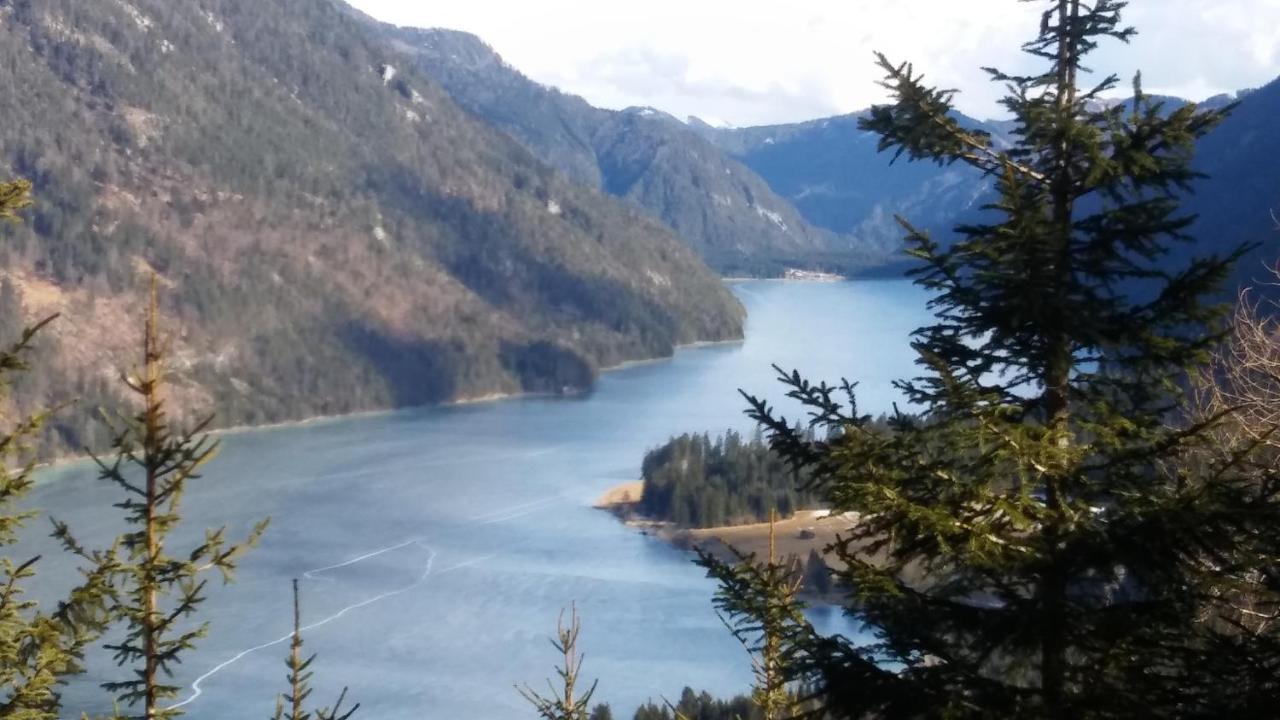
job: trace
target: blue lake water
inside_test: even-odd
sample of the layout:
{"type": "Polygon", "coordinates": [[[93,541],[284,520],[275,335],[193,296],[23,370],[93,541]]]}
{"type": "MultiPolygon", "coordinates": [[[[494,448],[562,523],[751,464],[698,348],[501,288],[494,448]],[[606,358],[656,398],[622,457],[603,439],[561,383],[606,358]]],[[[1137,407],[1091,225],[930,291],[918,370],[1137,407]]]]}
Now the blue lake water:
{"type": "MultiPolygon", "coordinates": [[[[189,716],[198,720],[269,715],[284,684],[286,644],[290,623],[289,579],[301,577],[306,648],[317,653],[314,700],[326,701],[344,685],[363,706],[359,717],[387,720],[471,718],[501,720],[533,717],[512,686],[525,681],[540,687],[558,659],[547,639],[563,606],[575,602],[583,623],[584,675],[600,679],[596,699],[609,701],[621,718],[648,698],[673,697],[686,685],[724,695],[745,691],[750,683],[750,660],[718,621],[709,602],[715,587],[684,553],[626,528],[590,503],[612,485],[637,478],[644,451],[683,431],[751,430],[738,389],[781,399],[770,365],[799,368],[812,379],[858,379],[863,411],[885,411],[898,397],[890,381],[914,370],[907,334],[927,319],[923,293],[903,281],[863,281],[834,284],[753,281],[733,285],[749,312],[745,343],[684,349],[672,359],[608,372],[593,393],[579,398],[527,398],[467,406],[414,410],[228,434],[221,452],[185,497],[188,523],[173,545],[184,548],[208,526],[226,525],[237,536],[265,515],[273,519],[262,545],[244,559],[235,584],[215,587],[202,612],[212,631],[175,674],[189,716]]],[[[101,542],[119,530],[113,490],[97,482],[90,467],[79,463],[43,472],[33,504],[71,523],[83,541],[101,542]]],[[[96,682],[124,677],[105,657],[92,657],[89,676],[67,688],[68,716],[111,709],[96,682]]],[[[70,569],[44,538],[29,542],[45,553],[40,591],[51,592],[70,569]]],[[[816,610],[814,621],[829,631],[854,633],[853,624],[834,610],[816,610]]]]}

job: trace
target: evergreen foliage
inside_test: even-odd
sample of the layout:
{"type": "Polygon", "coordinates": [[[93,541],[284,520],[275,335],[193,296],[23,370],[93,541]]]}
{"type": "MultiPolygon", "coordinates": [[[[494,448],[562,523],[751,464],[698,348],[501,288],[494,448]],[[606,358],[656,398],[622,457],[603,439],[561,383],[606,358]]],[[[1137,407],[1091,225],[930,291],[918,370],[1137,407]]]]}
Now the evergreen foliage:
{"type": "Polygon", "coordinates": [[[803,566],[802,588],[822,596],[829,594],[835,589],[831,568],[817,548],[812,548],[803,566]]]}
{"type": "MultiPolygon", "coordinates": [[[[56,720],[59,716],[59,685],[82,671],[83,652],[105,629],[110,591],[104,572],[87,572],[50,613],[24,597],[25,590],[35,579],[40,557],[23,558],[0,554],[0,717],[15,720],[56,720]]],[[[23,526],[36,514],[16,507],[33,487],[34,458],[31,446],[48,413],[14,418],[10,404],[4,413],[6,426],[0,433],[0,546],[13,547],[23,526]]],[[[49,318],[20,332],[18,337],[6,334],[0,341],[13,343],[0,353],[0,390],[7,392],[14,376],[30,369],[32,345],[38,333],[55,318],[49,318]]],[[[29,205],[30,184],[23,181],[0,183],[0,219],[17,220],[17,212],[29,205]]]]}
{"type": "MultiPolygon", "coordinates": [[[[1102,41],[1131,38],[1116,0],[1041,0],[1046,6],[1039,35],[1024,47],[1047,67],[1030,76],[989,75],[1011,89],[1003,104],[1016,120],[1007,149],[954,120],[951,92],[927,87],[912,67],[879,58],[895,103],[874,109],[862,126],[881,135],[881,148],[909,158],[972,165],[995,181],[1000,198],[989,208],[1000,220],[957,228],[962,239],[947,249],[907,223],[918,283],[932,292],[938,323],[916,331],[921,376],[899,383],[922,417],[896,416],[892,433],[873,432],[857,409],[853,386],[812,385],[797,372],[780,377],[811,414],[814,437],[799,431],[753,397],[749,413],[766,426],[772,447],[797,469],[806,469],[834,512],[856,511],[864,521],[834,548],[857,595],[851,609],[876,629],[877,641],[865,647],[817,634],[804,622],[788,627],[785,641],[793,677],[817,682],[830,715],[851,718],[1075,718],[1255,716],[1280,702],[1274,628],[1242,625],[1232,599],[1247,594],[1270,613],[1275,607],[1274,559],[1280,551],[1280,485],[1272,467],[1255,462],[1255,442],[1224,453],[1215,448],[1213,427],[1231,412],[1198,419],[1184,410],[1186,374],[1202,366],[1221,335],[1220,312],[1203,301],[1227,274],[1233,257],[1207,257],[1172,272],[1160,265],[1171,246],[1188,239],[1177,197],[1197,177],[1190,164],[1194,142],[1221,121],[1223,112],[1188,106],[1167,113],[1135,83],[1135,100],[1117,108],[1094,102],[1117,83],[1114,76],[1081,88],[1084,58],[1102,41]],[[924,580],[908,582],[908,568],[924,568],[924,580]]],[[[723,583],[724,607],[758,619],[764,584],[759,581],[723,583]]]]}
{"type": "Polygon", "coordinates": [[[817,497],[804,489],[806,473],[797,474],[758,437],[747,441],[738,433],[731,431],[713,440],[707,434],[687,434],[673,438],[661,447],[647,453],[642,464],[644,488],[638,510],[648,518],[672,522],[681,527],[716,527],[734,523],[767,521],[773,509],[785,517],[800,509],[816,507],[817,497]]]}
{"type": "MultiPolygon", "coordinates": [[[[132,665],[133,679],[103,684],[128,705],[141,705],[141,719],[152,720],[180,715],[180,709],[161,705],[178,690],[164,680],[208,626],[191,624],[191,618],[204,599],[205,573],[216,569],[228,581],[237,559],[264,532],[266,521],[261,522],[243,544],[228,544],[223,528],[206,532],[204,540],[189,551],[175,555],[165,543],[181,522],[180,501],[186,483],[199,478],[199,469],[217,449],[201,432],[208,420],[188,432],[171,431],[165,409],[166,348],[161,339],[156,282],[153,275],[143,337],[143,362],[139,372],[121,379],[138,398],[137,414],[111,422],[117,456],[110,461],[97,458],[101,478],[122,488],[125,498],[117,504],[133,528],[106,550],[91,551],[77,541],[66,524],[53,519],[53,532],[71,556],[88,562],[74,586],[47,611],[24,597],[24,587],[34,579],[40,556],[22,559],[0,555],[0,718],[16,720],[55,720],[62,716],[58,686],[82,672],[84,651],[117,625],[124,625],[124,637],[106,646],[121,665],[132,665]]],[[[33,444],[48,412],[19,419],[0,436],[0,545],[17,545],[19,530],[38,513],[14,508],[32,490],[35,465],[33,444]]],[[[289,661],[291,689],[288,712],[278,703],[276,720],[348,720],[359,706],[344,711],[345,687],[334,706],[311,714],[299,710],[309,694],[310,665],[315,657],[301,660],[300,612],[294,583],[294,630],[289,661]]],[[[56,316],[16,332],[13,315],[4,315],[0,329],[20,335],[10,348],[0,353],[0,389],[7,389],[13,375],[30,368],[33,340],[56,316]]],[[[0,183],[0,218],[14,220],[18,211],[30,205],[28,182],[0,183]]],[[[11,283],[0,284],[0,301],[11,311],[11,283]]],[[[110,717],[121,718],[118,708],[110,717]]]]}
{"type": "Polygon", "coordinates": [[[762,720],[782,720],[795,717],[799,703],[789,684],[790,653],[795,650],[783,643],[794,627],[807,625],[803,612],[805,605],[796,598],[803,583],[801,568],[796,557],[781,562],[775,551],[773,517],[770,517],[769,556],[762,562],[752,555],[738,554],[738,564],[729,566],[703,551],[698,560],[721,585],[714,601],[719,617],[751,656],[756,682],[750,697],[762,720]]]}
{"type": "Polygon", "coordinates": [[[323,708],[312,712],[305,709],[306,702],[312,693],[310,682],[313,672],[309,669],[316,657],[314,654],[304,659],[302,654],[301,615],[298,583],[295,578],[292,583],[293,605],[293,630],[290,640],[290,652],[285,662],[288,671],[287,678],[289,691],[278,697],[276,708],[271,720],[349,720],[359,708],[358,703],[348,710],[343,711],[342,707],[347,691],[344,687],[332,708],[323,708]]]}
{"type": "Polygon", "coordinates": [[[678,702],[673,705],[669,703],[658,704],[651,702],[640,707],[634,715],[634,720],[764,720],[760,710],[749,697],[740,696],[727,700],[721,700],[714,698],[706,692],[698,693],[687,686],[682,692],[678,702]]]}
{"type": "MultiPolygon", "coordinates": [[[[262,521],[242,543],[227,541],[224,528],[207,531],[203,542],[185,552],[176,553],[165,545],[181,521],[180,502],[188,482],[200,479],[199,470],[215,453],[218,445],[203,434],[207,419],[188,431],[172,430],[166,414],[164,386],[166,354],[160,334],[156,281],[153,276],[145,324],[142,364],[136,374],[121,378],[142,405],[134,415],[107,420],[113,429],[115,457],[109,460],[95,456],[101,479],[120,487],[125,497],[118,505],[132,529],[116,542],[121,553],[81,554],[93,561],[90,572],[107,574],[113,582],[111,613],[126,625],[124,638],[107,646],[120,666],[129,666],[132,679],[104,683],[126,706],[140,706],[140,720],[159,720],[180,715],[181,710],[163,704],[176,696],[178,688],[165,681],[182,658],[207,631],[207,624],[189,625],[205,595],[206,573],[217,570],[225,582],[231,579],[238,557],[258,540],[268,521],[262,521]]],[[[66,526],[59,525],[56,532],[72,547],[78,547],[66,526]]]]}

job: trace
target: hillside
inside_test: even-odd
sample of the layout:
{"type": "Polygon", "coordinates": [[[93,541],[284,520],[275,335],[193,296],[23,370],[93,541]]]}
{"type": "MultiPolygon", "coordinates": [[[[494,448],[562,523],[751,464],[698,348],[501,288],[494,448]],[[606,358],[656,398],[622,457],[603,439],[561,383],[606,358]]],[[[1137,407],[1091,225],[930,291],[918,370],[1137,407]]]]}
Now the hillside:
{"type": "Polygon", "coordinates": [[[1241,243],[1255,244],[1259,247],[1242,260],[1232,281],[1231,291],[1240,286],[1257,286],[1266,282],[1265,291],[1277,296],[1276,279],[1265,269],[1280,260],[1280,167],[1275,160],[1280,157],[1280,136],[1275,119],[1280,116],[1280,79],[1259,89],[1243,94],[1239,104],[1223,124],[1204,139],[1198,150],[1196,168],[1209,177],[1197,185],[1187,204],[1188,211],[1199,214],[1199,219],[1192,232],[1198,239],[1197,250],[1224,250],[1241,243]]]}
{"type": "Polygon", "coordinates": [[[368,22],[417,59],[421,68],[434,78],[466,109],[506,132],[569,177],[625,199],[667,224],[713,267],[725,274],[779,275],[787,267],[857,271],[884,261],[884,249],[846,232],[833,232],[810,222],[754,172],[677,119],[647,107],[615,111],[594,108],[582,99],[536,83],[505,63],[499,55],[473,35],[449,30],[400,28],[368,22]]]}
{"type": "Polygon", "coordinates": [[[504,135],[472,119],[407,58],[330,0],[50,0],[0,2],[0,56],[6,69],[0,104],[0,175],[31,178],[38,202],[24,225],[2,231],[0,304],[7,334],[16,330],[19,308],[27,319],[56,311],[65,314],[43,341],[41,370],[15,397],[22,406],[81,397],[82,409],[65,412],[55,429],[64,448],[102,442],[103,434],[86,426],[87,406],[111,403],[119,370],[135,356],[141,277],[158,271],[178,364],[174,404],[184,412],[217,410],[222,425],[271,421],[524,391],[563,391],[588,387],[599,368],[631,359],[668,355],[678,343],[741,337],[743,309],[719,281],[667,228],[606,195],[570,182],[504,135]]]}
{"type": "MultiPolygon", "coordinates": [[[[791,202],[812,223],[838,233],[851,233],[875,245],[895,247],[904,234],[893,218],[900,214],[944,241],[957,223],[975,221],[990,196],[991,182],[962,164],[942,167],[929,163],[891,162],[892,154],[878,153],[875,137],[858,129],[860,113],[793,124],[734,129],[715,128],[691,119],[692,127],[766,180],[774,191],[791,202]]],[[[1265,277],[1262,264],[1280,257],[1280,233],[1276,233],[1268,211],[1280,208],[1280,174],[1267,159],[1280,153],[1273,119],[1280,110],[1280,82],[1239,95],[1240,103],[1230,118],[1199,145],[1196,166],[1209,177],[1196,183],[1187,208],[1202,216],[1194,230],[1198,243],[1175,252],[1173,260],[1197,252],[1227,251],[1239,242],[1259,243],[1264,247],[1241,263],[1231,288],[1265,277]]],[[[1010,123],[961,118],[963,124],[989,132],[998,140],[1012,130],[1010,123]]],[[[1198,104],[1207,108],[1222,108],[1235,99],[1221,94],[1198,104]]],[[[1188,104],[1186,99],[1156,96],[1168,112],[1188,104]]]]}
{"type": "MultiPolygon", "coordinates": [[[[858,128],[861,113],[786,125],[725,129],[691,121],[701,134],[759,174],[780,195],[789,200],[811,223],[838,233],[850,233],[886,249],[899,247],[903,233],[894,218],[901,214],[919,226],[942,235],[948,234],[957,217],[978,209],[993,185],[970,167],[957,165],[942,167],[927,163],[891,162],[892,155],[877,152],[877,137],[858,128]]],[[[965,117],[966,124],[997,133],[994,128],[965,117]]]]}

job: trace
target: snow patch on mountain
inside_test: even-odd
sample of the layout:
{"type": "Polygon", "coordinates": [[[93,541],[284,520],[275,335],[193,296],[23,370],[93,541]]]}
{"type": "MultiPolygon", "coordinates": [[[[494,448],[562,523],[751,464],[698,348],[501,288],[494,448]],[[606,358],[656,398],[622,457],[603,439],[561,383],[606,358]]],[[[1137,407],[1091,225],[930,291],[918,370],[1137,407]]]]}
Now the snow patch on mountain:
{"type": "Polygon", "coordinates": [[[771,221],[783,231],[787,231],[788,227],[781,214],[775,211],[772,211],[756,205],[755,210],[760,216],[771,221]]]}
{"type": "Polygon", "coordinates": [[[201,14],[209,25],[220,34],[225,32],[225,28],[223,22],[215,15],[211,11],[202,9],[201,14]]]}
{"type": "Polygon", "coordinates": [[[123,0],[116,0],[117,5],[121,7],[137,25],[142,31],[148,31],[154,24],[152,20],[136,7],[130,3],[123,0]]]}

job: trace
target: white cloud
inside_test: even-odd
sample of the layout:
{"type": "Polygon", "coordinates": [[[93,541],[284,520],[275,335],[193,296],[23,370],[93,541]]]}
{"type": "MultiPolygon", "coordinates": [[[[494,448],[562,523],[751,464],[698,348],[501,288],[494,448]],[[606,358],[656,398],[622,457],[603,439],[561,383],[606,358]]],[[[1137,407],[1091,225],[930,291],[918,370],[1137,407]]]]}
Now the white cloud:
{"type": "MultiPolygon", "coordinates": [[[[415,0],[354,0],[355,5],[378,18],[398,24],[466,30],[481,36],[516,67],[537,80],[583,96],[600,106],[649,105],[679,116],[694,115],[745,125],[797,120],[857,110],[884,98],[870,54],[879,49],[895,59],[911,60],[938,84],[961,89],[960,109],[983,117],[995,114],[1000,88],[990,84],[978,67],[992,64],[1017,71],[1029,67],[1017,47],[1035,32],[1042,3],[989,0],[653,0],[623,3],[615,0],[470,0],[444,3],[415,0]]],[[[1280,69],[1280,0],[1134,0],[1125,17],[1141,31],[1130,47],[1107,47],[1095,59],[1094,66],[1126,76],[1142,68],[1148,90],[1200,97],[1268,82],[1280,69]]]]}

